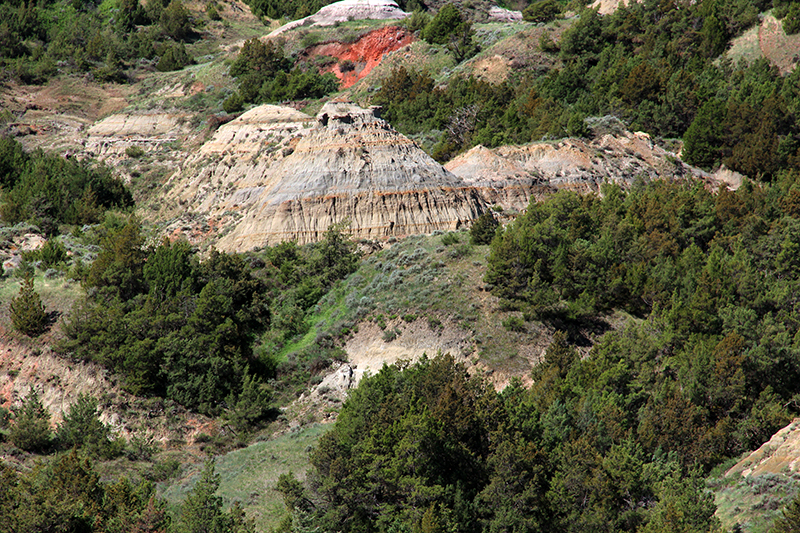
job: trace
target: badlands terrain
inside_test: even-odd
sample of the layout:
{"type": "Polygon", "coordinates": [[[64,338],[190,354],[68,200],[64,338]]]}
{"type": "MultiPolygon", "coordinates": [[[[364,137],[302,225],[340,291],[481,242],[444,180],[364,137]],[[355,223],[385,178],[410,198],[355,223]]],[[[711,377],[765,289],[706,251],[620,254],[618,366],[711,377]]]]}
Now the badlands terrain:
{"type": "MultiPolygon", "coordinates": [[[[103,162],[130,187],[149,247],[166,241],[190,243],[199,254],[260,252],[290,240],[300,246],[321,242],[331,227],[339,228],[355,242],[364,262],[307,313],[308,330],[280,345],[276,353],[285,358],[330,334],[332,324],[350,324],[336,341],[344,356],[331,362],[280,405],[256,434],[237,434],[223,418],[199,414],[172,401],[130,394],[120,377],[96,363],[69,359],[52,348],[63,338],[63,322],[82,295],[81,283],[68,277],[37,277],[37,288],[54,321],[46,333],[33,339],[15,333],[6,311],[20,284],[10,273],[19,267],[24,253],[44,247],[45,236],[31,229],[0,242],[0,257],[8,273],[0,287],[0,404],[10,409],[34,386],[58,425],[71,399],[82,393],[100,397],[101,420],[126,440],[146,439],[158,459],[125,465],[122,458],[99,466],[107,480],[124,471],[147,476],[157,467],[166,470],[158,490],[174,509],[195,483],[205,456],[217,456],[225,505],[240,501],[260,532],[277,525],[284,508],[274,488],[281,473],[306,471],[308,450],[336,419],[344,401],[363,376],[376,374],[383,366],[445,353],[500,390],[512,383],[533,384],[532,370],[543,360],[557,330],[568,329],[578,352],[584,358],[604,333],[642,322],[642,317],[614,309],[595,322],[530,321],[523,328],[510,327],[525,314],[500,299],[484,279],[491,252],[488,245],[469,245],[469,228],[486,213],[509,225],[536,203],[564,190],[595,196],[609,183],[628,191],[636,183],[696,179],[706,191],[736,191],[748,178],[721,165],[707,171],[683,161],[683,141],[639,132],[610,115],[585,119],[585,134],[488,147],[477,144],[442,162],[435,160],[425,132],[405,135],[384,118],[385,109],[370,100],[395,68],[426,64],[438,85],[446,84],[448,75],[469,74],[489,84],[512,80],[520,69],[554,70],[562,60],[542,47],[546,39],[557,41],[578,18],[573,12],[547,24],[523,22],[521,13],[496,6],[482,8],[474,26],[484,45],[480,53],[460,63],[424,41],[406,22],[411,17],[392,1],[343,0],[285,25],[255,16],[243,1],[220,3],[221,20],[204,26],[193,64],[173,72],[158,72],[147,62],[131,65],[128,83],[101,83],[88,76],[65,75],[36,86],[5,78],[0,95],[3,131],[29,150],[40,149],[77,160],[103,162]],[[246,39],[280,42],[296,61],[313,62],[340,81],[340,91],[323,98],[249,106],[228,114],[221,108],[239,82],[227,72],[246,39]],[[407,277],[398,282],[387,264],[407,277]],[[370,303],[370,315],[357,314],[370,303]]],[[[710,481],[724,528],[746,523],[749,531],[762,531],[796,492],[800,430],[795,420],[757,450],[730,464],[710,481]]],[[[727,53],[733,58],[765,58],[785,75],[792,71],[800,40],[781,31],[778,20],[769,15],[732,41],[727,53]]],[[[8,451],[2,454],[24,471],[36,458],[8,451]]],[[[599,13],[612,14],[620,3],[598,1],[599,13]]],[[[204,6],[187,3],[199,19],[204,6]]]]}

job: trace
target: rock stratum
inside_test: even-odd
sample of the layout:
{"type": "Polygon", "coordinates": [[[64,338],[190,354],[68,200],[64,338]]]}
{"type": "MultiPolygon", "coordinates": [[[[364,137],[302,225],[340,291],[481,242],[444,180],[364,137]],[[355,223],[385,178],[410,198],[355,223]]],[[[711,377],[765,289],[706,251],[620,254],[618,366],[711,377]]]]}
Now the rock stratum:
{"type": "Polygon", "coordinates": [[[328,103],[320,111],[313,126],[297,143],[292,152],[271,171],[278,180],[271,189],[263,189],[254,202],[252,208],[234,230],[219,241],[218,246],[224,250],[240,251],[290,240],[304,243],[319,240],[331,224],[348,224],[352,235],[357,238],[381,238],[456,229],[468,223],[483,212],[485,204],[479,194],[433,160],[412,141],[397,132],[370,109],[363,109],[349,103],[328,103]]]}
{"type": "Polygon", "coordinates": [[[595,131],[592,139],[569,139],[493,148],[475,147],[441,166],[408,138],[394,130],[375,109],[364,109],[350,102],[328,102],[315,118],[289,107],[266,105],[256,107],[209,132],[183,152],[175,151],[166,159],[168,148],[182,139],[189,139],[190,118],[165,114],[114,114],[88,130],[85,147],[123,170],[129,161],[124,152],[131,146],[141,147],[169,165],[170,175],[159,187],[157,219],[162,221],[165,234],[228,251],[240,252],[289,240],[302,244],[318,240],[332,224],[343,224],[356,239],[382,239],[465,227],[492,205],[511,215],[523,211],[531,203],[564,188],[584,193],[597,192],[605,181],[627,186],[637,179],[676,179],[694,175],[715,187],[723,182],[736,186],[737,175],[711,176],[682,162],[677,155],[654,143],[646,134],[619,130],[595,131]]]}
{"type": "Polygon", "coordinates": [[[381,20],[402,19],[411,15],[400,9],[397,3],[392,0],[341,0],[323,7],[316,13],[310,16],[290,22],[271,32],[268,37],[273,37],[293,29],[300,27],[329,26],[351,20],[381,20]]]}

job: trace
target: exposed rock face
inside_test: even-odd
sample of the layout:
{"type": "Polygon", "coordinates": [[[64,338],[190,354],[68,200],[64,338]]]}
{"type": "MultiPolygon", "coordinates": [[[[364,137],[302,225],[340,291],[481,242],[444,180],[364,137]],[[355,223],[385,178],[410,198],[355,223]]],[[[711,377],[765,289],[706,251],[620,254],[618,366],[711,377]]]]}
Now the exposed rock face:
{"type": "Polygon", "coordinates": [[[494,6],[489,9],[488,14],[490,20],[502,22],[519,22],[523,20],[522,12],[518,11],[514,11],[499,7],[500,6],[494,6]]]}
{"type": "Polygon", "coordinates": [[[343,69],[343,63],[335,64],[331,67],[324,69],[325,72],[332,72],[342,83],[342,88],[348,88],[368,75],[381,61],[384,55],[408,45],[414,41],[414,34],[405,29],[395,26],[388,26],[368,33],[353,43],[330,42],[314,46],[306,50],[301,56],[305,59],[316,56],[326,56],[335,57],[342,61],[349,61],[349,69],[343,69]]]}
{"type": "Polygon", "coordinates": [[[745,477],[767,474],[773,474],[781,472],[796,473],[800,468],[800,419],[795,419],[792,423],[777,432],[769,441],[740,461],[725,473],[726,477],[738,475],[745,477]]]}
{"type": "Polygon", "coordinates": [[[312,124],[314,118],[290,108],[271,105],[263,105],[249,111],[232,121],[219,127],[211,139],[204,144],[196,154],[188,159],[182,172],[176,174],[168,185],[173,187],[168,196],[193,211],[215,216],[229,210],[240,210],[251,204],[260,193],[274,185],[277,175],[270,168],[285,155],[312,124]]]}
{"type": "Polygon", "coordinates": [[[288,240],[304,243],[318,240],[331,224],[349,221],[352,235],[359,238],[376,238],[454,229],[476,218],[486,206],[475,190],[466,188],[462,182],[423,152],[415,143],[396,132],[389,124],[377,117],[372,109],[366,110],[349,103],[329,103],[323,107],[313,128],[297,142],[293,152],[269,172],[280,180],[270,189],[264,188],[241,223],[217,245],[223,250],[240,251],[288,240]]]}
{"type": "Polygon", "coordinates": [[[464,180],[465,184],[478,189],[487,202],[519,210],[524,209],[532,198],[538,200],[557,189],[568,189],[583,192],[597,192],[604,181],[629,184],[639,175],[653,179],[691,175],[708,179],[708,174],[683,164],[675,155],[655,145],[646,134],[624,132],[618,135],[607,134],[591,141],[571,138],[553,142],[541,142],[520,146],[504,146],[490,150],[482,146],[478,146],[448,162],[445,167],[464,180]]]}
{"type": "Polygon", "coordinates": [[[148,151],[159,149],[165,144],[175,141],[187,135],[191,129],[188,123],[189,115],[185,114],[158,112],[136,114],[130,113],[123,113],[112,115],[94,124],[87,132],[88,136],[84,147],[90,155],[104,160],[110,157],[121,156],[127,147],[136,146],[148,151]]]}
{"type": "Polygon", "coordinates": [[[313,15],[286,24],[270,33],[269,37],[277,36],[286,31],[303,26],[329,26],[339,22],[344,22],[350,20],[371,20],[401,19],[410,15],[400,9],[397,3],[392,0],[342,0],[325,6],[313,15]]]}

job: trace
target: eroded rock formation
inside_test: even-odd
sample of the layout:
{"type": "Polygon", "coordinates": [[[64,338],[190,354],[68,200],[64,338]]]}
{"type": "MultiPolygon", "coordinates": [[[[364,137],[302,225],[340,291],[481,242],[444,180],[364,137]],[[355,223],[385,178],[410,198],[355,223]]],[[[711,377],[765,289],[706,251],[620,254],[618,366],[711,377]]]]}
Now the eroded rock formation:
{"type": "Polygon", "coordinates": [[[218,245],[221,249],[239,251],[289,240],[303,243],[318,240],[331,224],[349,222],[351,234],[359,238],[376,238],[454,229],[470,222],[486,208],[479,194],[433,160],[413,142],[397,132],[370,109],[365,110],[349,103],[328,103],[318,114],[315,125],[298,141],[292,153],[269,171],[278,180],[274,187],[262,191],[245,217],[218,245]]]}
{"type": "Polygon", "coordinates": [[[493,149],[477,146],[447,163],[445,167],[463,180],[465,184],[476,189],[488,203],[518,210],[524,209],[531,199],[538,200],[557,189],[568,189],[583,192],[597,192],[604,181],[628,185],[638,177],[653,179],[692,176],[709,179],[707,174],[683,163],[673,154],[654,144],[646,134],[623,132],[617,134],[605,134],[591,140],[569,138],[551,142],[540,142],[519,146],[504,146],[493,149]]]}
{"type": "Polygon", "coordinates": [[[392,0],[341,0],[323,7],[313,15],[287,23],[269,34],[269,38],[299,27],[320,26],[328,26],[351,20],[378,20],[401,19],[406,18],[410,14],[401,10],[396,2],[392,0]]]}

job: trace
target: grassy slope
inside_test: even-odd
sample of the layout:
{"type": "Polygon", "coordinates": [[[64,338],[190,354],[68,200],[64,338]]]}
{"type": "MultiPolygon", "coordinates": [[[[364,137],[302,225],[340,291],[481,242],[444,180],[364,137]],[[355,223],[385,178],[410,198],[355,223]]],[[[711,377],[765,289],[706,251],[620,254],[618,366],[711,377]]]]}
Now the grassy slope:
{"type": "MultiPolygon", "coordinates": [[[[245,448],[234,451],[217,458],[215,462],[216,471],[220,476],[221,483],[218,495],[222,497],[226,508],[238,501],[245,507],[248,517],[254,519],[257,531],[267,531],[278,524],[285,512],[281,495],[274,490],[278,477],[282,474],[292,472],[302,479],[308,466],[308,452],[329,427],[322,425],[314,425],[301,430],[294,431],[272,440],[257,442],[245,448]]],[[[179,478],[164,484],[160,489],[161,496],[167,499],[171,508],[176,509],[199,478],[203,464],[189,466],[179,478]]]]}

